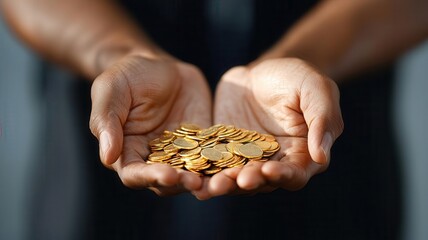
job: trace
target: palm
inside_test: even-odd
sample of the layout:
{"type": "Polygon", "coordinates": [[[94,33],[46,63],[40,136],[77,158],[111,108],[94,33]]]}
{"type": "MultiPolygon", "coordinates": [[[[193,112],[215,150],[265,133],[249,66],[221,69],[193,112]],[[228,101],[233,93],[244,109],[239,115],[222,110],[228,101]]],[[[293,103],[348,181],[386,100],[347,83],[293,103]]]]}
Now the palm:
{"type": "MultiPolygon", "coordinates": [[[[178,189],[174,186],[182,184],[197,187],[198,178],[187,175],[183,177],[190,181],[181,181],[180,175],[186,174],[182,171],[178,171],[168,166],[156,164],[147,166],[144,161],[149,153],[148,142],[157,137],[166,129],[175,129],[180,122],[192,122],[208,127],[211,123],[211,97],[207,86],[202,75],[193,67],[187,64],[167,61],[151,60],[138,57],[133,57],[123,61],[114,67],[108,73],[102,74],[110,80],[108,86],[113,86],[112,96],[108,96],[116,101],[111,100],[107,107],[113,109],[122,126],[123,134],[118,138],[123,137],[122,146],[118,160],[113,164],[113,168],[117,171],[125,185],[136,188],[155,187],[154,191],[160,194],[170,194],[182,191],[184,186],[178,189]]],[[[93,88],[99,89],[102,87],[94,86],[93,88]]]]}
{"type": "MultiPolygon", "coordinates": [[[[303,171],[315,164],[312,160],[308,150],[307,141],[308,128],[302,113],[299,109],[299,97],[296,90],[293,85],[285,86],[285,81],[277,81],[265,75],[263,80],[253,77],[245,68],[237,68],[226,74],[219,85],[217,92],[215,106],[215,122],[233,124],[239,127],[258,131],[274,135],[282,148],[271,159],[282,162],[289,167],[293,167],[295,171],[303,171]]],[[[298,188],[305,183],[301,182],[295,186],[298,188]]],[[[304,181],[307,179],[298,179],[304,181]]]]}
{"type": "Polygon", "coordinates": [[[194,69],[188,65],[180,64],[173,66],[169,63],[156,63],[157,67],[146,72],[144,69],[150,68],[147,63],[143,63],[145,68],[142,70],[135,69],[128,69],[127,75],[131,75],[131,77],[126,77],[129,88],[123,92],[128,92],[130,97],[130,110],[124,125],[125,144],[128,138],[133,139],[133,138],[140,139],[140,143],[132,148],[136,150],[140,148],[140,154],[144,159],[148,154],[147,142],[157,137],[165,130],[173,130],[182,122],[193,122],[205,126],[211,125],[211,101],[209,91],[202,75],[194,69]]]}
{"type": "MultiPolygon", "coordinates": [[[[265,191],[270,191],[278,187],[286,188],[291,190],[303,187],[311,176],[325,169],[327,164],[320,165],[313,161],[308,147],[309,123],[304,113],[316,111],[309,108],[315,104],[305,104],[313,100],[313,96],[301,91],[305,88],[317,92],[316,86],[319,85],[326,88],[319,91],[328,94],[336,92],[331,81],[323,78],[317,78],[318,74],[315,70],[299,61],[287,60],[272,60],[274,61],[251,70],[245,67],[236,67],[227,72],[223,77],[217,89],[214,112],[214,123],[232,124],[239,127],[267,133],[275,136],[281,148],[271,159],[276,161],[260,162],[253,162],[240,169],[229,169],[216,174],[208,183],[208,192],[198,192],[197,196],[201,198],[225,194],[265,191]],[[312,81],[306,85],[307,81],[312,81]]],[[[332,97],[330,102],[320,103],[330,106],[335,112],[339,109],[338,122],[341,123],[340,112],[336,97],[332,97]]]]}

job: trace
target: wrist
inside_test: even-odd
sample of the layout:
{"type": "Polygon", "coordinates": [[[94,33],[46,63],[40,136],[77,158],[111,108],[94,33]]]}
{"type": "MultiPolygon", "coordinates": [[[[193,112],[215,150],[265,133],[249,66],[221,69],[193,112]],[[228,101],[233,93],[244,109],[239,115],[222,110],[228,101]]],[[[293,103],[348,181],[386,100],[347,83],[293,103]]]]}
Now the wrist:
{"type": "Polygon", "coordinates": [[[112,46],[101,49],[98,52],[94,60],[95,64],[95,67],[97,74],[101,73],[122,59],[126,57],[133,56],[141,56],[150,59],[170,58],[168,54],[159,49],[155,49],[144,47],[137,45],[119,45],[117,46],[112,46]]]}
{"type": "Polygon", "coordinates": [[[88,68],[84,68],[86,74],[92,79],[94,78],[122,59],[129,56],[140,56],[151,59],[172,58],[171,56],[153,43],[145,37],[135,38],[131,36],[113,36],[109,38],[105,38],[101,41],[97,43],[93,50],[86,53],[85,58],[82,62],[88,68]]]}

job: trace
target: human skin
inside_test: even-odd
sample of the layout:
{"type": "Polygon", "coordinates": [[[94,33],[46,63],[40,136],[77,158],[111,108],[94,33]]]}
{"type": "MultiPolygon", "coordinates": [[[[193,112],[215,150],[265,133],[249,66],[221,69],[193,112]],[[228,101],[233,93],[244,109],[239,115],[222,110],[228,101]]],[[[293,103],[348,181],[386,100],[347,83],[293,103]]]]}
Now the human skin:
{"type": "Polygon", "coordinates": [[[239,126],[255,129],[275,135],[282,146],[281,152],[273,157],[274,161],[258,163],[224,171],[209,179],[204,179],[204,188],[193,193],[201,200],[225,194],[253,194],[261,191],[265,192],[280,188],[291,190],[300,189],[314,175],[326,169],[329,163],[330,142],[321,140],[326,136],[331,136],[332,142],[339,136],[343,129],[343,125],[338,104],[339,95],[328,77],[340,82],[351,76],[389,62],[414,45],[428,37],[428,1],[411,0],[407,1],[373,0],[349,1],[332,0],[321,2],[292,27],[275,45],[247,66],[234,67],[223,75],[216,92],[214,119],[214,123],[233,123],[239,126]],[[317,100],[310,103],[308,109],[301,102],[307,102],[309,97],[317,100]],[[304,139],[308,145],[302,144],[289,144],[304,139]],[[237,94],[243,97],[246,101],[236,99],[237,94]],[[306,116],[314,116],[317,124],[311,118],[306,116]],[[296,89],[291,95],[290,89],[296,89]],[[260,119],[269,119],[269,121],[260,121],[260,119]],[[266,91],[267,85],[270,90],[266,91]],[[309,94],[298,94],[304,92],[309,94]]]}
{"type": "Polygon", "coordinates": [[[161,49],[111,0],[65,0],[61,1],[43,0],[1,0],[1,8],[7,21],[20,38],[38,52],[50,60],[68,67],[94,81],[92,88],[92,109],[90,127],[100,144],[100,158],[104,165],[117,171],[125,185],[134,188],[149,188],[160,195],[168,195],[191,190],[200,200],[224,194],[249,193],[272,190],[279,187],[291,190],[299,189],[315,174],[324,170],[328,167],[330,147],[344,128],[341,120],[337,88],[330,78],[336,81],[391,60],[428,35],[427,16],[423,10],[427,8],[427,1],[402,1],[372,0],[350,1],[337,0],[323,1],[294,26],[268,51],[248,65],[232,69],[223,76],[216,93],[214,116],[206,109],[213,109],[211,98],[205,79],[195,66],[178,60],[161,49]],[[206,126],[219,122],[230,123],[272,133],[282,139],[283,150],[276,156],[278,161],[224,171],[211,178],[202,179],[185,171],[178,171],[163,165],[147,165],[143,162],[149,152],[140,146],[166,128],[172,128],[182,121],[190,121],[206,126]],[[251,100],[245,105],[228,102],[236,91],[251,100]],[[190,81],[200,87],[201,91],[192,91],[182,87],[190,81]],[[288,152],[287,144],[298,142],[296,152],[288,152]],[[288,102],[281,98],[269,99],[276,94],[290,97],[288,102]],[[286,83],[291,84],[289,89],[279,88],[286,83]],[[238,118],[243,111],[248,118],[238,118]],[[288,113],[292,113],[290,119],[283,117],[288,113]],[[191,99],[202,99],[197,104],[191,99]],[[224,86],[234,86],[233,91],[224,86]],[[291,160],[292,155],[301,160],[291,160]],[[261,118],[270,120],[260,123],[261,118]],[[193,106],[190,111],[184,106],[193,106]],[[299,87],[295,83],[306,83],[299,87]],[[311,94],[299,94],[303,91],[311,94]],[[227,105],[231,111],[225,111],[227,105]],[[260,110],[254,113],[254,107],[260,110]]]}

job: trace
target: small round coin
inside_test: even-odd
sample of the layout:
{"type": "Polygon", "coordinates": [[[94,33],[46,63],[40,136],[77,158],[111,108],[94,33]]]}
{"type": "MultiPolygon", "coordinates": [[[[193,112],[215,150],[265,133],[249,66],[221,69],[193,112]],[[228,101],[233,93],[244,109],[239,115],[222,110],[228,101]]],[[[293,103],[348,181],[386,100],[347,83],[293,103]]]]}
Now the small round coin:
{"type": "Polygon", "coordinates": [[[218,144],[213,147],[215,149],[222,152],[228,152],[228,150],[226,148],[226,144],[222,143],[223,144],[218,144]]]}
{"type": "Polygon", "coordinates": [[[213,161],[218,161],[222,159],[223,157],[222,152],[219,151],[215,149],[211,148],[206,148],[201,151],[201,156],[202,156],[207,159],[213,161]]]}
{"type": "Polygon", "coordinates": [[[189,132],[199,132],[201,128],[198,125],[190,123],[183,123],[180,125],[181,129],[182,129],[189,132]]]}
{"type": "Polygon", "coordinates": [[[178,138],[173,141],[174,146],[180,149],[193,149],[197,147],[198,146],[198,142],[194,140],[182,138],[178,138]]]}
{"type": "Polygon", "coordinates": [[[272,145],[271,142],[263,141],[255,141],[254,143],[260,147],[263,151],[266,151],[270,149],[272,145]]]}
{"type": "Polygon", "coordinates": [[[186,150],[179,153],[180,156],[183,157],[187,157],[199,154],[201,152],[201,148],[200,147],[196,147],[196,148],[190,150],[186,150]]]}
{"type": "Polygon", "coordinates": [[[257,145],[252,143],[248,143],[239,147],[239,153],[241,153],[241,155],[247,158],[255,158],[262,157],[263,155],[263,150],[257,145]]]}

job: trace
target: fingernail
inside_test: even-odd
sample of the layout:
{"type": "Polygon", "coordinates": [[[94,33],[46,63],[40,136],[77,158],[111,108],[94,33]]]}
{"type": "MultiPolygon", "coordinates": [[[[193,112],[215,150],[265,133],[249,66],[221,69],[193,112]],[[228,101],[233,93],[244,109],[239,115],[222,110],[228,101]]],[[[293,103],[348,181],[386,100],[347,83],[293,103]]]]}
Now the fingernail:
{"type": "Polygon", "coordinates": [[[100,148],[102,156],[102,160],[105,161],[105,158],[106,154],[109,149],[111,145],[110,144],[110,139],[107,132],[103,131],[100,135],[100,148]]]}
{"type": "Polygon", "coordinates": [[[331,133],[330,132],[326,132],[323,137],[321,144],[321,147],[325,155],[325,160],[327,161],[330,155],[330,150],[332,146],[333,142],[333,138],[331,133]]]}

